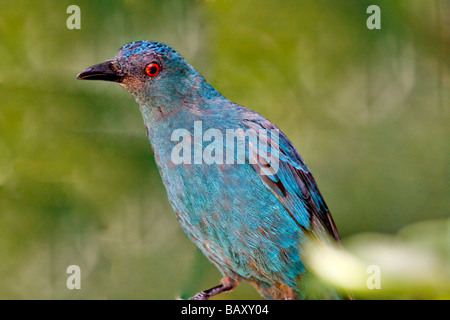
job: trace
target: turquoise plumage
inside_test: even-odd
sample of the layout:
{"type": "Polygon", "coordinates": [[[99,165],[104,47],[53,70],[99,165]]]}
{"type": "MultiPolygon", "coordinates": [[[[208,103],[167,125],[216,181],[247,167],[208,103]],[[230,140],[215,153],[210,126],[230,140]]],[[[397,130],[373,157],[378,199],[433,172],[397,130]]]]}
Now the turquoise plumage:
{"type": "Polygon", "coordinates": [[[223,274],[221,285],[199,292],[192,299],[206,299],[221,292],[231,290],[242,280],[251,282],[265,299],[338,298],[337,294],[327,289],[314,297],[303,280],[310,276],[302,261],[302,248],[309,239],[317,239],[323,243],[340,241],[334,222],[312,175],[292,143],[280,129],[260,114],[230,101],[216,90],[184,59],[175,51],[164,44],[152,41],[134,41],[122,47],[114,58],[89,68],[78,75],[79,79],[104,80],[117,82],[135,97],[144,120],[145,127],[170,203],[185,233],[223,274]]]}

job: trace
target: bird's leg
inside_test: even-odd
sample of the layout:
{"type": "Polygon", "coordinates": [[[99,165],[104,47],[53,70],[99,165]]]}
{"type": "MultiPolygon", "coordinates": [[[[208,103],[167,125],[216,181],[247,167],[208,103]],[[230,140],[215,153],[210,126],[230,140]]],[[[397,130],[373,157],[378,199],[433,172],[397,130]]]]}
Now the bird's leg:
{"type": "Polygon", "coordinates": [[[238,281],[231,278],[227,276],[222,279],[220,284],[219,285],[206,290],[200,292],[188,299],[191,300],[207,300],[211,297],[218,294],[223,292],[230,291],[237,285],[238,281]]]}
{"type": "Polygon", "coordinates": [[[231,290],[232,289],[225,286],[222,284],[219,285],[206,290],[200,292],[188,299],[191,300],[207,300],[211,297],[220,293],[231,290]]]}

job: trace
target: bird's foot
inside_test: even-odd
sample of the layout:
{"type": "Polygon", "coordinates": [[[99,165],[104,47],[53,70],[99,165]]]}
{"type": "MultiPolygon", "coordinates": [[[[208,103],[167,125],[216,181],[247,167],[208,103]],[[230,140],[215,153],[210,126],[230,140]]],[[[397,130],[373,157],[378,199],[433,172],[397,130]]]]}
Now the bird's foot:
{"type": "Polygon", "coordinates": [[[188,300],[208,300],[208,299],[210,295],[208,295],[205,291],[201,291],[203,292],[200,292],[189,298],[188,300]]]}
{"type": "Polygon", "coordinates": [[[232,290],[237,284],[237,281],[232,279],[229,277],[224,277],[221,284],[212,288],[202,291],[196,294],[187,300],[207,300],[211,297],[220,293],[232,290]]]}
{"type": "Polygon", "coordinates": [[[191,300],[208,300],[210,297],[220,293],[224,291],[227,291],[231,289],[227,289],[223,284],[221,284],[217,286],[200,292],[188,299],[191,300]]]}

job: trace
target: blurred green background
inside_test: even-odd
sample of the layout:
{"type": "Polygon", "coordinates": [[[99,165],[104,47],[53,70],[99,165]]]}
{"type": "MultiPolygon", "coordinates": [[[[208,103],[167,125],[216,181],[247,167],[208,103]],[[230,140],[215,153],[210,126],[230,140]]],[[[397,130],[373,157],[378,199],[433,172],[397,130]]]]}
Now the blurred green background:
{"type": "MultiPolygon", "coordinates": [[[[170,207],[146,137],[142,120],[134,99],[120,87],[109,83],[76,81],[75,76],[86,67],[112,57],[123,44],[138,39],[162,41],[176,49],[226,97],[261,113],[277,124],[292,140],[314,174],[343,239],[368,232],[395,236],[404,226],[424,221],[437,221],[442,234],[433,234],[443,246],[436,254],[448,268],[450,171],[449,160],[449,81],[450,1],[440,0],[365,1],[361,0],[219,1],[55,1],[0,1],[0,299],[171,299],[188,296],[217,284],[221,275],[184,235],[170,207]],[[375,3],[381,7],[381,30],[368,30],[366,7],[375,3]],[[73,263],[81,267],[81,290],[68,290],[66,268],[73,263]],[[81,7],[81,30],[68,30],[66,8],[72,4],[81,7]]],[[[260,299],[251,285],[242,284],[234,291],[221,297],[228,299],[260,299]]],[[[412,238],[429,239],[430,228],[415,228],[412,238]]]]}

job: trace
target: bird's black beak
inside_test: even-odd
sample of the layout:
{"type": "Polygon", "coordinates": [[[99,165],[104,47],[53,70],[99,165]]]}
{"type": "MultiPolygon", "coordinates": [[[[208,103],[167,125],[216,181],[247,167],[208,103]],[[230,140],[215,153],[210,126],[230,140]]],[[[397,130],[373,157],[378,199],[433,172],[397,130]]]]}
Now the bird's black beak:
{"type": "Polygon", "coordinates": [[[125,74],[121,73],[114,67],[113,60],[109,60],[104,62],[94,65],[86,69],[77,75],[77,79],[84,80],[100,80],[117,82],[121,82],[125,74]]]}

